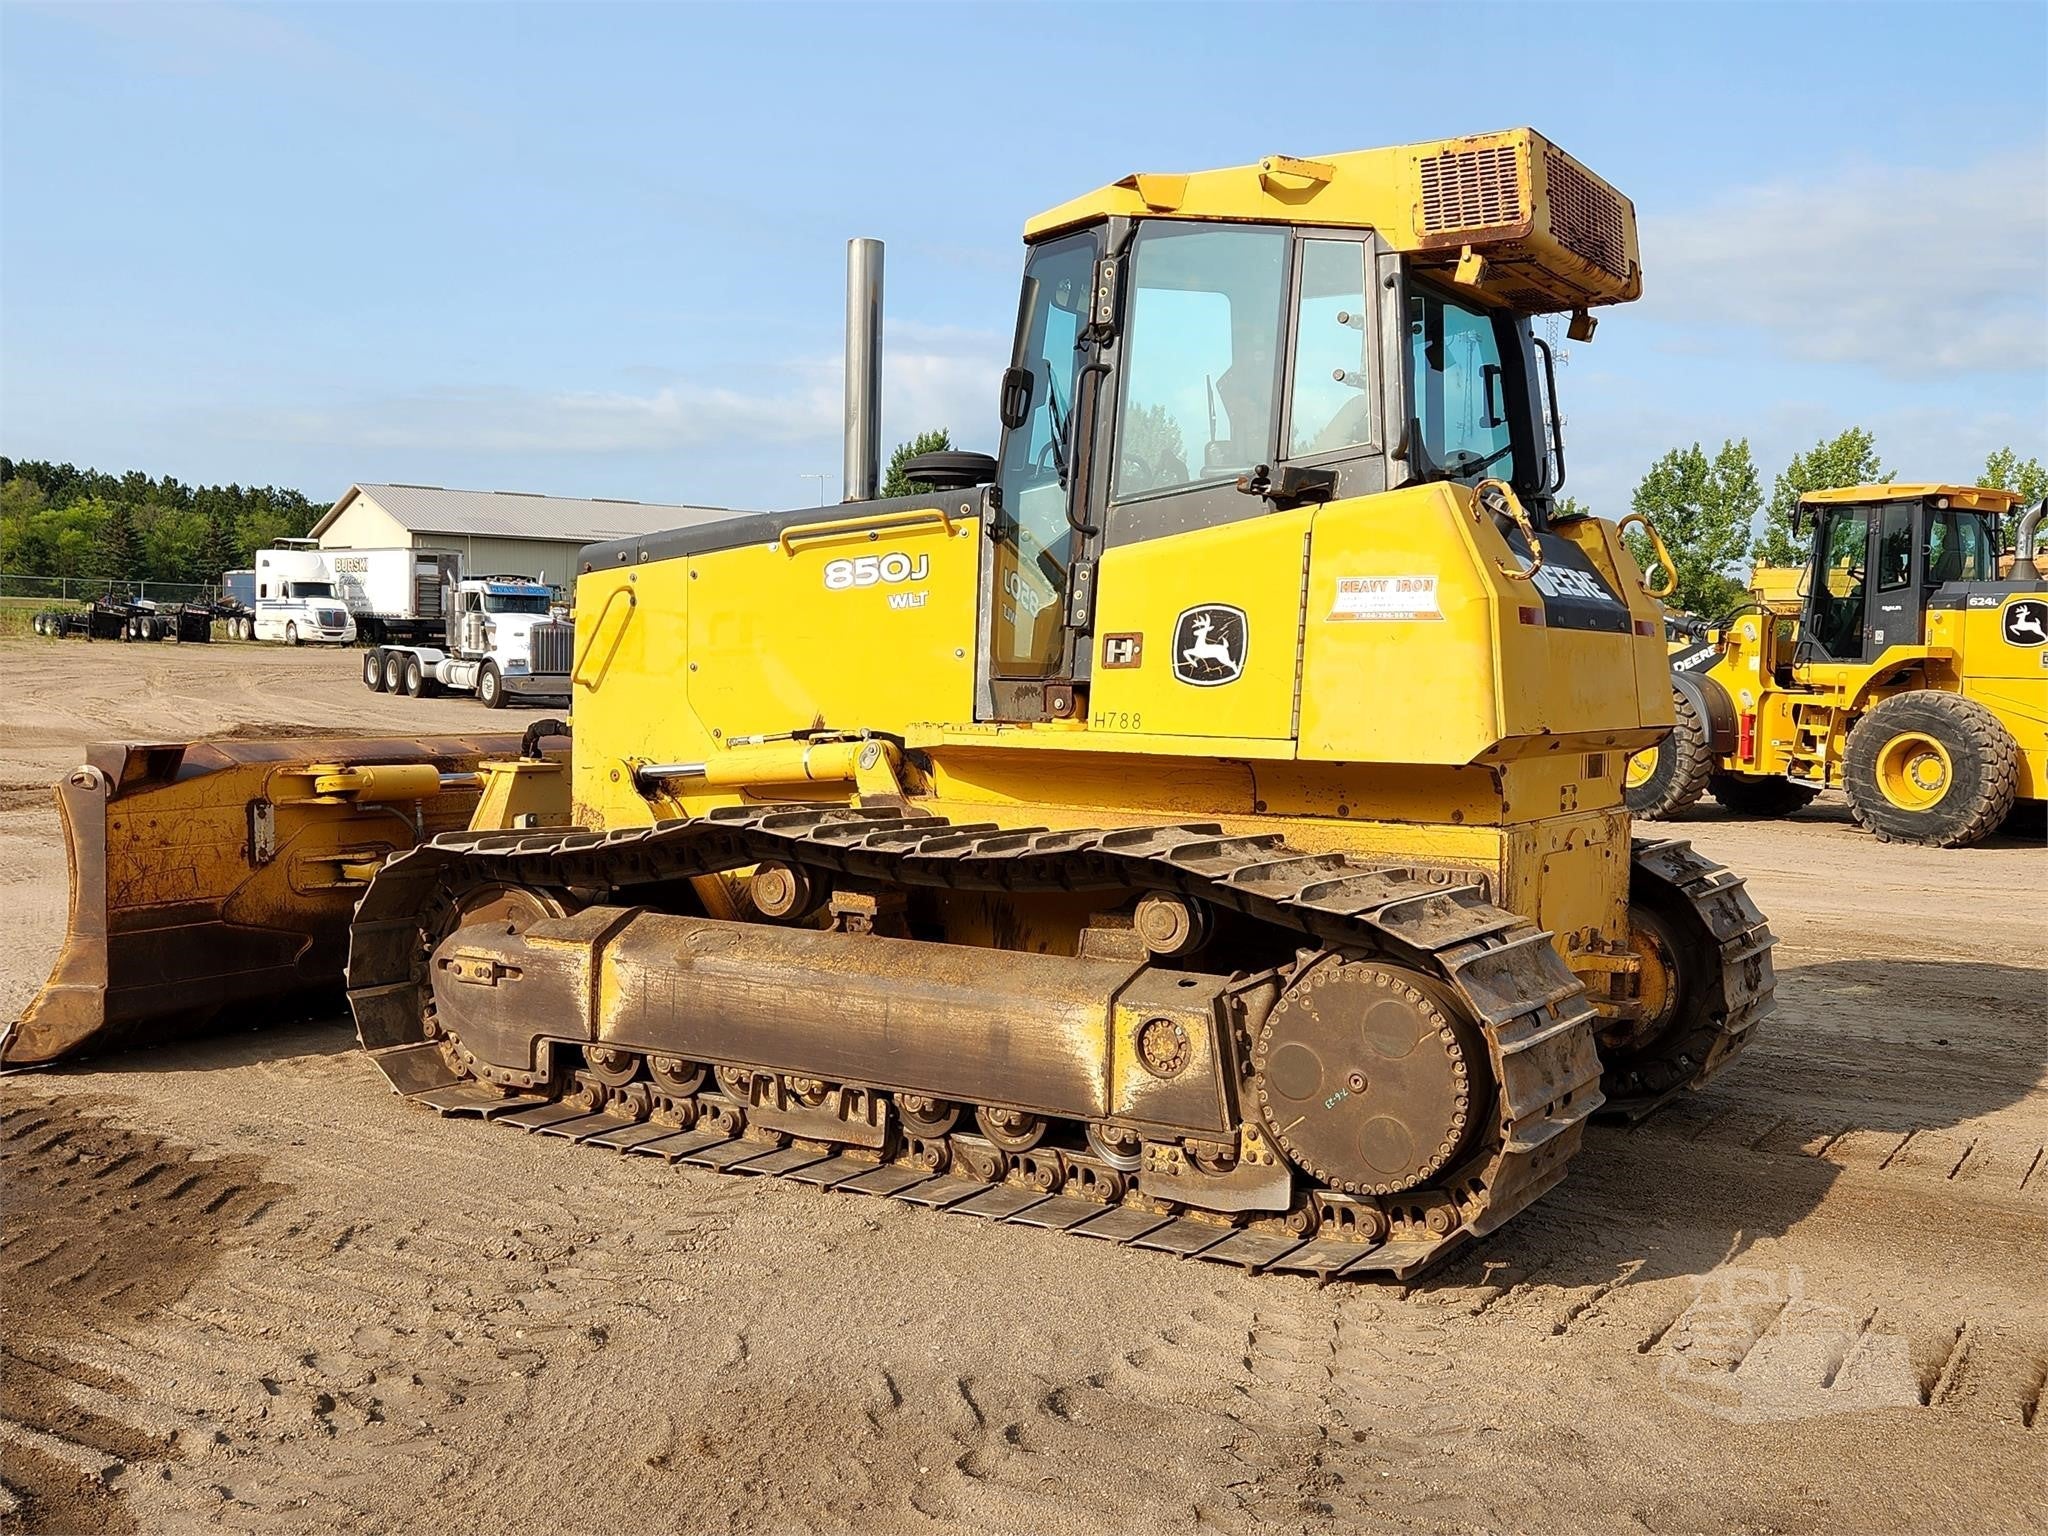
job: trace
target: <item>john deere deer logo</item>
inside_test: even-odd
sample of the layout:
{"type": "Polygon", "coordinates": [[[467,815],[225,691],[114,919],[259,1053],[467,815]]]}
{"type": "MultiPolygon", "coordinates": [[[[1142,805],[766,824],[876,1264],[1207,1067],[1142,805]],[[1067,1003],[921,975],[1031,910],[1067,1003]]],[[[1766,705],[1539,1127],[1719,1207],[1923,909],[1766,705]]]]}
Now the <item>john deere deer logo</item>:
{"type": "Polygon", "coordinates": [[[2014,645],[2030,647],[2048,644],[2048,601],[2025,599],[2010,604],[2005,610],[2003,618],[2003,633],[2007,642],[2014,645]]]}
{"type": "Polygon", "coordinates": [[[1178,679],[1193,686],[1212,687],[1234,682],[1242,673],[1247,655],[1248,627],[1245,612],[1231,605],[1213,604],[1183,611],[1176,624],[1174,647],[1174,672],[1178,679]]]}

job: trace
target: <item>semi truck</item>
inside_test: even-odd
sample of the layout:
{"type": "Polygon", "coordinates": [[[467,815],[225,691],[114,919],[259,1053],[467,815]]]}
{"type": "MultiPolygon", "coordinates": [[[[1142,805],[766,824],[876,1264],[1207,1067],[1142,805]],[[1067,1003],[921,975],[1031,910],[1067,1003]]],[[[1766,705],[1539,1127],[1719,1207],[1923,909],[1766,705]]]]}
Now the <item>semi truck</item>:
{"type": "Polygon", "coordinates": [[[281,642],[296,646],[310,641],[348,645],[356,639],[356,623],[336,591],[328,556],[311,539],[286,539],[255,554],[256,595],[254,605],[253,639],[281,642]]]}
{"type": "Polygon", "coordinates": [[[512,574],[445,581],[440,598],[445,614],[440,645],[412,643],[372,645],[364,654],[363,680],[371,690],[420,697],[443,691],[474,693],[487,708],[502,708],[513,698],[565,700],[569,697],[573,628],[555,616],[553,589],[536,580],[512,574]]]}
{"type": "Polygon", "coordinates": [[[337,594],[353,618],[362,639],[373,646],[390,642],[432,643],[445,628],[444,591],[461,580],[460,558],[456,553],[393,546],[389,548],[329,550],[325,553],[337,594]]]}
{"type": "Polygon", "coordinates": [[[228,610],[224,615],[227,639],[247,641],[254,638],[254,610],[256,598],[256,573],[252,568],[224,572],[221,579],[220,601],[228,610]]]}

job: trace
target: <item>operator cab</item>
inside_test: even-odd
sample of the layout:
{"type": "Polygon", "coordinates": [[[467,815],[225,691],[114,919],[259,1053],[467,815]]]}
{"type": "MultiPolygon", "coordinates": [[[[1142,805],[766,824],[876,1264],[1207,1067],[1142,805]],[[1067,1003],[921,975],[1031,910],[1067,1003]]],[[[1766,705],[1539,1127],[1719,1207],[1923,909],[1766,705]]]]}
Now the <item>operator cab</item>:
{"type": "Polygon", "coordinates": [[[1276,507],[1361,496],[1424,481],[1509,482],[1541,528],[1562,477],[1562,449],[1546,431],[1547,346],[1531,336],[1529,320],[1412,271],[1370,231],[1180,220],[1115,220],[1035,246],[1029,258],[1008,400],[1029,403],[1007,424],[996,472],[995,618],[990,649],[998,715],[1032,716],[1048,677],[1085,675],[1087,650],[1067,643],[1089,621],[1095,560],[1107,549],[1259,516],[1276,507]]]}
{"type": "Polygon", "coordinates": [[[2001,518],[2011,514],[2020,499],[2013,492],[1943,485],[1868,485],[1809,493],[1800,499],[1799,518],[1813,517],[1816,529],[1795,661],[1874,662],[1889,648],[1924,643],[1928,607],[1949,605],[1936,594],[1961,602],[1965,594],[1942,589],[1997,581],[2001,518]]]}

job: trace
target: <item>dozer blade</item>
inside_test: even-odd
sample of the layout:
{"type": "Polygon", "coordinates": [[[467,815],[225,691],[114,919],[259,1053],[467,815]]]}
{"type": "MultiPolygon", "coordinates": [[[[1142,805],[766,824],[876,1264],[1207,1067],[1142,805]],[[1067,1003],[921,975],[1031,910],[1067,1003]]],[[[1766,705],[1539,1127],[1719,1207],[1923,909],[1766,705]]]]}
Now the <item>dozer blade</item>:
{"type": "Polygon", "coordinates": [[[311,1003],[322,992],[339,999],[351,913],[370,875],[384,859],[442,832],[466,828],[477,798],[476,771],[482,759],[517,757],[517,735],[422,738],[319,737],[97,747],[55,790],[69,854],[70,891],[67,933],[49,980],[18,1021],[0,1028],[0,1067],[31,1066],[122,1045],[151,1044],[236,1024],[268,1021],[285,1002],[311,1003]]]}

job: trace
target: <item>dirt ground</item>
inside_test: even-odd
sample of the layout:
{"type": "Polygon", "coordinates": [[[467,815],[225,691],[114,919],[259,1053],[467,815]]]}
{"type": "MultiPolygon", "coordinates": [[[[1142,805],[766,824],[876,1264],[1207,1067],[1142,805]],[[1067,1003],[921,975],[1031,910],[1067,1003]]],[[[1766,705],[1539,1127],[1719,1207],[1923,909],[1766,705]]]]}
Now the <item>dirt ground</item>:
{"type": "MultiPolygon", "coordinates": [[[[1564,1187],[1443,1272],[1408,1287],[1264,1277],[873,1200],[662,1165],[407,1110],[335,1023],[241,1035],[0,1082],[0,1306],[0,1526],[28,1530],[557,1531],[2016,1531],[2048,1528],[2048,1193],[2042,849],[2034,838],[1952,853],[1878,845],[1827,800],[1785,823],[1738,823],[1703,810],[1681,831],[1744,873],[1777,932],[1780,1012],[1742,1062],[1709,1088],[1640,1128],[1596,1128],[1564,1187]]],[[[0,1016],[13,1016],[41,981],[61,939],[66,870],[47,788],[93,738],[168,739],[251,725],[477,729],[480,705],[368,695],[352,653],[0,641],[0,1016]]]]}

